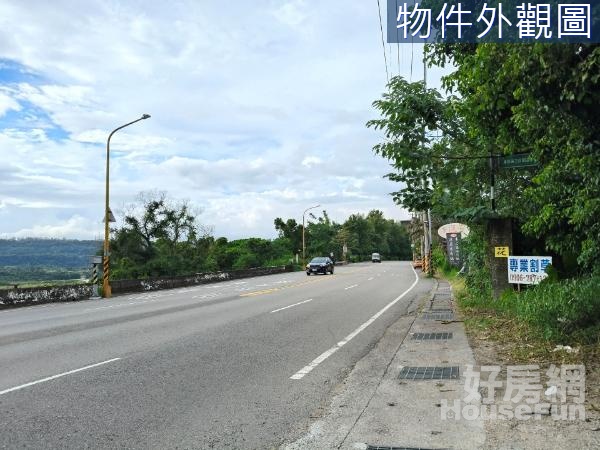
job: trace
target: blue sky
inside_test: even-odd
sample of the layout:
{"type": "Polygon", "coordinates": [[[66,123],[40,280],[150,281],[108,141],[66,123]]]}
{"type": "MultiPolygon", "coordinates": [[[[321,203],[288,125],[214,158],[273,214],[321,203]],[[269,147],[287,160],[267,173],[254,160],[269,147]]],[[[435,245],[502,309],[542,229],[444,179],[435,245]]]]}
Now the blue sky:
{"type": "MultiPolygon", "coordinates": [[[[319,202],[334,220],[343,221],[351,213],[380,209],[393,219],[408,217],[387,195],[399,187],[381,177],[390,171],[388,163],[370,150],[382,137],[364,124],[377,115],[370,105],[384,92],[386,80],[376,2],[355,1],[269,0],[220,2],[216,1],[35,1],[1,3],[0,8],[0,168],[0,237],[49,237],[98,238],[102,231],[105,144],[109,131],[148,112],[153,117],[115,134],[111,146],[111,207],[119,218],[141,190],[167,191],[171,198],[188,200],[198,210],[200,223],[213,229],[215,235],[236,238],[252,236],[275,237],[274,217],[301,219],[302,210],[319,202]]],[[[410,77],[412,61],[413,80],[422,78],[421,48],[405,45],[386,47],[390,72],[410,77]]],[[[439,79],[439,71],[432,71],[429,80],[439,79]]]]}

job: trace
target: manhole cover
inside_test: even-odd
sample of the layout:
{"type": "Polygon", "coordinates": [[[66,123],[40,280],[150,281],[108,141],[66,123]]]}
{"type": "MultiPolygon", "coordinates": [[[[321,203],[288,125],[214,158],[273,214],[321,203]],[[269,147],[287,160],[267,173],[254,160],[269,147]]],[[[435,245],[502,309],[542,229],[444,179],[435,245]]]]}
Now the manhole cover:
{"type": "Polygon", "coordinates": [[[453,337],[453,333],[451,332],[440,332],[438,333],[415,333],[413,336],[413,340],[443,340],[452,339],[453,337]]]}
{"type": "Polygon", "coordinates": [[[443,367],[430,366],[432,367],[403,367],[399,375],[399,379],[416,380],[426,380],[455,379],[459,379],[459,366],[443,367]]]}
{"type": "Polygon", "coordinates": [[[453,320],[453,313],[449,312],[427,312],[423,314],[423,319],[428,320],[453,320]]]}

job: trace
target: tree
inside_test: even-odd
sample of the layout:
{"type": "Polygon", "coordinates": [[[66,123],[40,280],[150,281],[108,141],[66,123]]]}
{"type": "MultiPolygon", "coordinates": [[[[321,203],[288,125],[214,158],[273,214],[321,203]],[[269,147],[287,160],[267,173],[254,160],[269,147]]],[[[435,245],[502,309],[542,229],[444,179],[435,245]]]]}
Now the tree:
{"type": "Polygon", "coordinates": [[[321,255],[330,255],[330,253],[334,253],[334,258],[339,259],[341,254],[341,248],[336,244],[335,237],[340,227],[339,225],[332,221],[330,219],[326,211],[323,211],[322,216],[318,218],[312,214],[310,214],[310,218],[317,221],[309,222],[306,231],[308,236],[307,249],[308,255],[318,256],[321,255]]]}
{"type": "Polygon", "coordinates": [[[188,202],[169,200],[165,192],[141,192],[137,198],[137,203],[129,206],[122,226],[114,230],[111,244],[113,267],[112,275],[116,278],[134,278],[146,276],[173,275],[186,274],[199,271],[206,257],[206,240],[208,231],[198,224],[188,202]]]}
{"type": "Polygon", "coordinates": [[[374,148],[375,152],[391,160],[396,171],[388,176],[393,180],[406,183],[395,196],[396,201],[415,212],[430,207],[438,217],[464,220],[474,224],[485,218],[497,216],[514,218],[522,230],[530,236],[543,240],[546,249],[569,259],[576,254],[580,269],[598,270],[595,261],[600,259],[600,162],[600,123],[597,119],[600,100],[600,45],[503,44],[429,45],[428,64],[451,65],[457,68],[442,81],[447,93],[445,97],[419,83],[409,83],[398,77],[390,81],[387,94],[373,104],[383,116],[367,125],[384,131],[386,140],[374,148]],[[508,155],[528,152],[540,164],[537,168],[497,172],[497,211],[490,210],[489,192],[491,167],[488,155],[508,155]]]}
{"type": "Polygon", "coordinates": [[[291,254],[296,254],[302,247],[302,225],[297,223],[295,219],[289,219],[285,222],[280,218],[276,218],[274,221],[275,229],[279,232],[279,236],[288,240],[289,244],[289,250],[291,254]]]}

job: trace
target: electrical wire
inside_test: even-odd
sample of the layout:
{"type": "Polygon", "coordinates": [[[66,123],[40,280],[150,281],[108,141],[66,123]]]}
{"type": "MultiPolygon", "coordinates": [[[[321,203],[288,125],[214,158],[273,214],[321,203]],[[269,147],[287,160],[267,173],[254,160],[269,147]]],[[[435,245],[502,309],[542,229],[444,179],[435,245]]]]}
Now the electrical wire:
{"type": "Polygon", "coordinates": [[[414,42],[412,38],[411,41],[411,55],[410,74],[410,82],[412,82],[413,73],[414,55],[414,42]]]}
{"type": "MultiPolygon", "coordinates": [[[[397,52],[398,72],[398,76],[401,76],[401,71],[400,52],[400,47],[399,30],[400,29],[396,28],[397,38],[397,52]]],[[[396,11],[399,11],[398,0],[396,0],[396,11]]]]}
{"type": "Polygon", "coordinates": [[[382,44],[384,59],[386,74],[387,83],[389,84],[390,80],[389,75],[387,58],[383,29],[383,24],[381,12],[380,0],[377,0],[379,16],[380,27],[382,44]]]}

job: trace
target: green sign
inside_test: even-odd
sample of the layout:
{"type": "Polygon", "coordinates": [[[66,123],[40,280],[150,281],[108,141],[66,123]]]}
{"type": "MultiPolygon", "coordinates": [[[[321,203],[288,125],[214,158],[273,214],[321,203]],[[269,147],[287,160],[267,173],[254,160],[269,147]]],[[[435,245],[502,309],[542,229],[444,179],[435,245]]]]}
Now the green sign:
{"type": "Polygon", "coordinates": [[[530,167],[539,166],[538,162],[531,158],[530,153],[524,153],[522,154],[517,154],[505,156],[500,156],[500,167],[504,169],[522,168],[526,167],[530,167]]]}

